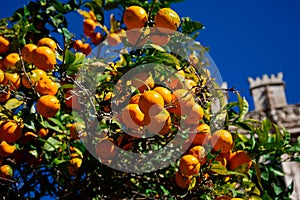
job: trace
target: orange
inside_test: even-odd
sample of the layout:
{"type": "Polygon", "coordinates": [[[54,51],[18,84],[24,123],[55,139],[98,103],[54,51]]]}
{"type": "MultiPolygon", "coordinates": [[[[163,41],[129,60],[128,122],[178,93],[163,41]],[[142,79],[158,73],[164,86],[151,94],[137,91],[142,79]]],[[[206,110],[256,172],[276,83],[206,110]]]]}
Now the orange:
{"type": "Polygon", "coordinates": [[[143,8],[139,6],[129,6],[125,11],[123,16],[123,20],[128,29],[140,28],[144,27],[148,19],[148,15],[146,11],[143,8]]]}
{"type": "Polygon", "coordinates": [[[75,40],[73,44],[73,48],[77,51],[81,50],[83,47],[83,41],[81,40],[75,40]]]}
{"type": "Polygon", "coordinates": [[[60,107],[60,103],[58,99],[54,96],[50,95],[45,95],[41,97],[40,97],[37,102],[36,105],[37,112],[44,117],[51,117],[55,116],[55,114],[59,111],[60,107]]]}
{"type": "Polygon", "coordinates": [[[90,19],[85,19],[83,22],[83,26],[84,32],[86,36],[90,36],[90,34],[91,34],[95,31],[96,27],[96,24],[94,20],[89,18],[90,19]]]}
{"type": "Polygon", "coordinates": [[[3,140],[0,144],[0,156],[3,157],[7,157],[14,153],[14,152],[16,149],[17,148],[13,145],[8,144],[7,142],[3,140]]]}
{"type": "Polygon", "coordinates": [[[27,143],[33,140],[38,137],[37,134],[36,134],[32,132],[28,131],[29,132],[24,133],[21,138],[22,143],[26,144],[27,143]]]}
{"type": "Polygon", "coordinates": [[[0,126],[0,140],[3,140],[9,143],[13,143],[20,139],[22,135],[22,133],[23,125],[19,125],[14,121],[11,120],[3,122],[0,126]]]}
{"type": "Polygon", "coordinates": [[[20,76],[16,73],[5,72],[5,78],[3,82],[4,85],[7,85],[11,88],[9,89],[18,90],[20,88],[21,84],[21,80],[20,76]]]}
{"type": "Polygon", "coordinates": [[[131,85],[135,87],[139,90],[140,93],[144,92],[145,90],[153,88],[155,83],[154,82],[152,75],[145,72],[139,72],[141,73],[134,74],[131,80],[131,85]]]}
{"type": "Polygon", "coordinates": [[[143,28],[141,29],[137,29],[127,30],[126,33],[126,37],[128,41],[131,45],[137,46],[141,46],[145,44],[146,43],[148,38],[147,33],[147,31],[143,32],[143,28]]]}
{"type": "Polygon", "coordinates": [[[134,141],[132,136],[123,134],[121,135],[117,138],[117,143],[118,147],[122,148],[122,149],[127,151],[128,150],[132,148],[134,144],[134,141]]]}
{"type": "Polygon", "coordinates": [[[164,28],[162,29],[158,29],[162,32],[171,33],[177,30],[180,25],[180,19],[177,13],[173,10],[169,8],[161,8],[156,14],[154,18],[155,23],[158,28],[164,28]]]}
{"type": "Polygon", "coordinates": [[[129,104],[123,109],[122,114],[122,121],[126,127],[133,129],[137,129],[138,127],[143,125],[144,121],[144,112],[143,114],[138,105],[139,104],[129,104]]]}
{"type": "Polygon", "coordinates": [[[0,177],[9,179],[12,178],[13,174],[13,170],[10,165],[4,165],[0,166],[0,177]]]}
{"type": "Polygon", "coordinates": [[[223,154],[230,151],[232,149],[233,145],[233,140],[232,136],[230,132],[226,130],[219,130],[214,133],[213,134],[210,140],[210,143],[214,151],[215,151],[221,150],[221,154],[222,152],[223,154]]]}
{"type": "Polygon", "coordinates": [[[229,169],[233,171],[234,170],[242,173],[248,171],[250,168],[252,164],[252,161],[248,154],[244,151],[243,150],[239,150],[239,151],[233,153],[231,157],[229,158],[228,163],[229,169]]]}
{"type": "Polygon", "coordinates": [[[0,85],[4,80],[5,76],[4,71],[0,69],[0,85]]]}
{"type": "Polygon", "coordinates": [[[179,116],[189,115],[191,111],[193,106],[195,105],[194,98],[193,94],[189,91],[185,89],[177,89],[179,90],[175,90],[172,95],[172,98],[171,107],[167,110],[171,113],[173,113],[179,116]]]}
{"type": "Polygon", "coordinates": [[[38,136],[42,137],[43,138],[47,137],[49,133],[49,130],[45,128],[40,128],[42,129],[39,129],[38,133],[37,131],[38,136]]]}
{"type": "Polygon", "coordinates": [[[145,115],[144,121],[145,127],[148,131],[153,132],[151,133],[161,134],[163,135],[168,133],[169,132],[169,128],[171,124],[171,119],[170,115],[168,111],[164,109],[162,109],[158,114],[149,116],[150,115],[145,115]]]}
{"type": "Polygon", "coordinates": [[[180,188],[184,189],[187,189],[192,182],[192,176],[187,176],[183,175],[178,171],[177,173],[176,171],[175,178],[176,183],[180,188]]]}
{"type": "Polygon", "coordinates": [[[33,53],[34,49],[35,49],[38,47],[34,44],[27,44],[22,48],[21,53],[22,57],[24,60],[25,61],[29,63],[33,63],[34,58],[33,53]]]}
{"type": "Polygon", "coordinates": [[[189,155],[192,155],[196,157],[199,161],[201,165],[205,164],[206,160],[205,155],[205,148],[203,146],[197,145],[199,146],[195,146],[191,148],[188,152],[189,155]]]}
{"type": "Polygon", "coordinates": [[[70,128],[70,136],[71,138],[77,140],[75,139],[80,139],[79,135],[80,136],[84,136],[83,135],[87,133],[85,131],[84,133],[85,127],[85,126],[84,122],[76,122],[72,124],[70,128]]]}
{"type": "Polygon", "coordinates": [[[116,46],[122,42],[121,39],[118,34],[114,33],[110,33],[107,37],[107,41],[110,46],[116,46]]]}
{"type": "Polygon", "coordinates": [[[33,64],[38,68],[45,71],[50,71],[54,69],[56,64],[56,58],[55,54],[52,50],[52,49],[46,46],[41,46],[34,49],[33,54],[34,57],[33,64]]]}
{"type": "Polygon", "coordinates": [[[131,97],[129,101],[129,104],[138,104],[140,98],[142,94],[138,93],[140,94],[137,94],[131,97]]]}
{"type": "Polygon", "coordinates": [[[0,103],[2,103],[6,101],[10,98],[10,95],[11,93],[9,89],[5,89],[7,90],[0,90],[0,103]]]}
{"type": "Polygon", "coordinates": [[[158,86],[157,88],[156,86],[153,90],[157,92],[163,97],[165,104],[167,104],[171,102],[172,100],[172,95],[170,90],[164,87],[158,86]]]}
{"type": "Polygon", "coordinates": [[[94,33],[93,33],[90,35],[92,43],[96,45],[100,43],[102,39],[102,36],[100,32],[96,32],[94,33]]]}
{"type": "Polygon", "coordinates": [[[78,97],[79,99],[78,95],[80,95],[74,90],[68,90],[65,97],[65,103],[66,107],[76,110],[80,110],[82,108],[79,102],[78,97]]]}
{"type": "Polygon", "coordinates": [[[170,36],[164,33],[158,31],[157,28],[151,28],[150,35],[150,39],[152,43],[160,46],[166,45],[170,40],[170,36]]]}
{"type": "Polygon", "coordinates": [[[9,40],[8,40],[2,36],[0,36],[0,54],[7,52],[9,48],[10,43],[9,40]]]}
{"type": "Polygon", "coordinates": [[[203,108],[197,103],[196,102],[190,111],[189,115],[188,113],[186,120],[185,118],[185,123],[190,124],[195,124],[199,123],[199,119],[200,120],[203,118],[204,114],[203,108]]]}
{"type": "Polygon", "coordinates": [[[138,105],[140,109],[143,113],[151,116],[154,115],[158,114],[164,107],[164,100],[162,96],[157,92],[152,90],[148,91],[145,91],[141,96],[139,100],[138,105]]]}
{"type": "Polygon", "coordinates": [[[27,73],[27,76],[24,74],[22,77],[21,81],[23,86],[29,89],[33,86],[35,86],[37,82],[41,79],[45,77],[47,77],[47,75],[45,71],[39,69],[36,69],[32,70],[33,71],[27,73]],[[28,79],[29,76],[30,82],[28,79]]]}
{"type": "Polygon", "coordinates": [[[200,169],[200,165],[199,161],[195,156],[191,155],[185,155],[180,159],[179,168],[180,172],[185,175],[194,175],[198,174],[200,169]]]}
{"type": "Polygon", "coordinates": [[[42,46],[46,46],[50,48],[53,52],[55,52],[57,48],[57,44],[56,43],[53,39],[49,38],[42,38],[42,40],[41,38],[37,44],[38,47],[42,46]]]}
{"type": "Polygon", "coordinates": [[[97,21],[97,19],[93,11],[91,10],[90,9],[89,14],[91,19],[95,21],[97,21]]]}
{"type": "Polygon", "coordinates": [[[89,43],[84,43],[82,46],[81,50],[83,54],[87,55],[91,53],[92,51],[92,49],[89,43]]]}
{"type": "Polygon", "coordinates": [[[4,59],[0,59],[0,68],[2,71],[6,71],[6,69],[4,65],[4,59]]]}
{"type": "Polygon", "coordinates": [[[82,159],[80,158],[73,158],[69,161],[68,170],[69,175],[74,176],[76,175],[79,168],[81,167],[82,163],[82,159]]]}
{"type": "Polygon", "coordinates": [[[191,139],[193,138],[192,146],[193,145],[201,145],[203,146],[207,144],[210,139],[211,135],[210,137],[210,127],[206,124],[202,123],[204,124],[199,124],[196,130],[197,132],[196,134],[194,133],[189,134],[189,138],[191,139]]]}
{"type": "Polygon", "coordinates": [[[102,161],[103,160],[110,160],[114,158],[117,154],[118,152],[117,147],[111,139],[102,139],[96,146],[96,153],[102,161]]]}
{"type": "Polygon", "coordinates": [[[48,77],[45,77],[38,81],[36,87],[36,91],[41,95],[52,95],[54,96],[58,91],[58,85],[48,77]]]}
{"type": "Polygon", "coordinates": [[[4,60],[4,63],[3,63],[7,71],[8,70],[12,70],[17,68],[17,65],[20,60],[19,54],[17,53],[11,53],[7,55],[4,60]]]}

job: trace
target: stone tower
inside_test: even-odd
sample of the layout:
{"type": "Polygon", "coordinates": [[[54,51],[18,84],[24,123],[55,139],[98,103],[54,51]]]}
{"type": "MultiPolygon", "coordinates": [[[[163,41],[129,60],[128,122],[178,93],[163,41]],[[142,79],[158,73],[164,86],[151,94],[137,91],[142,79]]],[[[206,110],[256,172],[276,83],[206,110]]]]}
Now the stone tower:
{"type": "Polygon", "coordinates": [[[279,72],[277,76],[273,75],[269,76],[265,74],[262,78],[258,77],[254,80],[253,78],[248,78],[248,80],[250,84],[250,88],[251,94],[253,98],[256,112],[257,111],[266,110],[270,110],[286,106],[287,104],[285,93],[285,84],[283,80],[283,73],[279,72]]]}

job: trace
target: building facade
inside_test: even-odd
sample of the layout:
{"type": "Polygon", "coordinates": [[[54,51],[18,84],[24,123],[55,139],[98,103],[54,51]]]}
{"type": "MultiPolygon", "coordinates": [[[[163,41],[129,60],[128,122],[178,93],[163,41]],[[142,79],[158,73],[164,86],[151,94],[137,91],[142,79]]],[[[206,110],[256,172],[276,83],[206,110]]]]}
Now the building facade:
{"type": "MultiPolygon", "coordinates": [[[[283,73],[280,72],[276,75],[270,75],[272,76],[264,75],[261,77],[252,78],[248,78],[250,86],[250,91],[253,98],[254,105],[255,109],[248,114],[247,117],[255,119],[260,120],[267,118],[276,124],[285,127],[291,134],[291,143],[295,143],[300,135],[300,104],[288,104],[286,99],[285,90],[285,83],[283,80],[283,73]]],[[[287,156],[287,161],[282,163],[282,168],[286,175],[285,178],[286,184],[290,184],[293,180],[294,184],[294,190],[291,198],[295,200],[300,200],[300,163],[298,162],[289,161],[287,156]]],[[[293,156],[299,156],[298,154],[293,156]]]]}

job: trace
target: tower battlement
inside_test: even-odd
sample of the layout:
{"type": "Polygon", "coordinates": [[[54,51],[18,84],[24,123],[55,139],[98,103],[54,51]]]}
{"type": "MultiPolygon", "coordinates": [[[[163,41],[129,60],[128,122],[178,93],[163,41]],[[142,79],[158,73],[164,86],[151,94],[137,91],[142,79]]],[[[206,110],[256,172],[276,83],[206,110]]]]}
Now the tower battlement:
{"type": "Polygon", "coordinates": [[[284,85],[283,77],[283,73],[281,72],[280,71],[277,75],[277,76],[273,74],[270,76],[269,76],[266,74],[265,74],[261,77],[263,78],[257,77],[254,79],[250,77],[249,76],[248,81],[250,85],[250,89],[267,85],[279,85],[283,84],[284,85]]]}

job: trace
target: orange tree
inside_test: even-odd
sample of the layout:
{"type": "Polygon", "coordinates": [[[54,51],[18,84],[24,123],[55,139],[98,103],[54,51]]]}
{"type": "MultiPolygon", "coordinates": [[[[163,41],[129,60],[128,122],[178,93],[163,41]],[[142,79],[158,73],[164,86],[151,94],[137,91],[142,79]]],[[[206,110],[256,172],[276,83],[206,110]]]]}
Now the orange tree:
{"type": "Polygon", "coordinates": [[[289,145],[290,135],[283,127],[279,127],[268,120],[260,121],[244,118],[248,111],[247,101],[234,89],[221,89],[217,71],[205,48],[193,40],[203,27],[201,23],[193,21],[187,17],[180,17],[169,5],[177,0],[145,1],[111,1],[107,0],[73,1],[52,1],[31,1],[25,6],[15,11],[12,17],[0,20],[0,107],[1,111],[0,138],[0,178],[1,186],[0,195],[4,198],[33,198],[50,197],[64,199],[102,199],[106,198],[115,199],[140,198],[161,199],[287,199],[293,190],[292,185],[285,186],[281,164],[281,155],[299,152],[300,144],[289,145]],[[75,33],[68,28],[68,16],[71,12],[82,14],[83,33],[75,33]],[[239,101],[223,104],[224,92],[232,92],[237,94],[239,101]],[[103,24],[106,16],[110,17],[109,24],[103,24]]]}

